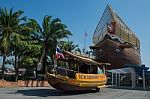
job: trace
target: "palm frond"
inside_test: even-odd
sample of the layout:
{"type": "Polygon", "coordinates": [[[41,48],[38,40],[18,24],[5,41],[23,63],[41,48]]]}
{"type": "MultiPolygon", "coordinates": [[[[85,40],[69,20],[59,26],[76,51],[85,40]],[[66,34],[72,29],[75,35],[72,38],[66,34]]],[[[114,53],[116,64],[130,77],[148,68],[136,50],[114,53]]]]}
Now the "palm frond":
{"type": "Polygon", "coordinates": [[[40,32],[38,33],[42,32],[42,29],[38,23],[35,19],[29,19],[27,23],[26,22],[27,26],[28,26],[33,29],[34,32],[40,32]]]}
{"type": "Polygon", "coordinates": [[[43,33],[42,34],[45,38],[50,31],[51,25],[50,26],[51,20],[52,17],[47,15],[46,15],[43,20],[42,26],[43,28],[43,33]]]}

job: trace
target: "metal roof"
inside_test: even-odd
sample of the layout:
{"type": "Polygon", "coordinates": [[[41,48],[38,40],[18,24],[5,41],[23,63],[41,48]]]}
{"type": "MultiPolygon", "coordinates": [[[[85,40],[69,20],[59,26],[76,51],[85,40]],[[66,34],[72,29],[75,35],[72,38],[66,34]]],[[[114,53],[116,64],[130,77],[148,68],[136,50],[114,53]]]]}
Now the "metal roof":
{"type": "Polygon", "coordinates": [[[110,63],[101,63],[93,60],[93,59],[81,56],[82,55],[77,55],[67,51],[64,51],[64,53],[70,55],[72,57],[76,58],[81,61],[87,63],[98,65],[110,65],[110,63]]]}
{"type": "Polygon", "coordinates": [[[133,68],[119,68],[121,69],[117,69],[107,70],[108,72],[115,73],[124,74],[131,73],[131,69],[133,68]]]}

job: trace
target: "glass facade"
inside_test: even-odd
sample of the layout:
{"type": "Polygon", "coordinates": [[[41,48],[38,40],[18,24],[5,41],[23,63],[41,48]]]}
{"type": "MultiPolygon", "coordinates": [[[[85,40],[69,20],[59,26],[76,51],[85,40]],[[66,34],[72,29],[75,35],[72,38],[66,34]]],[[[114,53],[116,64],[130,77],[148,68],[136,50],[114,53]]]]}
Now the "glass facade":
{"type": "Polygon", "coordinates": [[[140,49],[140,42],[139,40],[133,32],[122,20],[112,9],[109,5],[105,8],[105,9],[103,14],[97,26],[93,36],[93,43],[96,44],[97,44],[102,41],[104,36],[108,33],[107,28],[107,24],[111,22],[115,22],[116,23],[115,30],[115,36],[119,38],[123,41],[128,43],[132,45],[138,49],[140,49]]]}

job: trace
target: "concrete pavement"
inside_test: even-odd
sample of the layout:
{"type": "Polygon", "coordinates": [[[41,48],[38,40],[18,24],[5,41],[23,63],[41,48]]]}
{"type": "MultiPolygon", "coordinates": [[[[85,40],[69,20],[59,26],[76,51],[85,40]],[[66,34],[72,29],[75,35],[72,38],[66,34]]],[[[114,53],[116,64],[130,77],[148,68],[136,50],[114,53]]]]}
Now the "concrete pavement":
{"type": "Polygon", "coordinates": [[[64,93],[56,90],[51,87],[25,87],[23,88],[0,88],[0,99],[150,99],[150,91],[133,90],[127,89],[122,89],[106,88],[102,89],[101,92],[90,91],[86,92],[76,92],[64,93]]]}

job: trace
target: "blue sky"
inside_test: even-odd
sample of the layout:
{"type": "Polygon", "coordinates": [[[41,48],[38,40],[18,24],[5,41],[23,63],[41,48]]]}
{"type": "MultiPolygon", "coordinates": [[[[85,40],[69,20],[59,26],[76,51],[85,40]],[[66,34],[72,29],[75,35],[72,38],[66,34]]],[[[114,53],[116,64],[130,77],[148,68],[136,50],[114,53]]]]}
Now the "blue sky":
{"type": "Polygon", "coordinates": [[[87,49],[89,45],[92,45],[92,36],[96,27],[105,8],[107,4],[110,4],[112,7],[116,12],[123,20],[136,34],[140,40],[141,42],[141,49],[142,63],[149,67],[150,67],[150,15],[149,11],[150,7],[150,0],[0,0],[0,7],[4,8],[5,7],[10,8],[8,9],[13,8],[15,11],[20,9],[24,11],[24,16],[27,16],[28,18],[32,18],[36,19],[41,25],[42,20],[45,15],[50,15],[54,18],[58,18],[57,17],[61,19],[63,23],[67,25],[69,30],[73,33],[73,36],[69,39],[80,45],[81,48],[83,48],[83,36],[86,31],[88,35],[86,39],[86,47],[87,49]]]}

